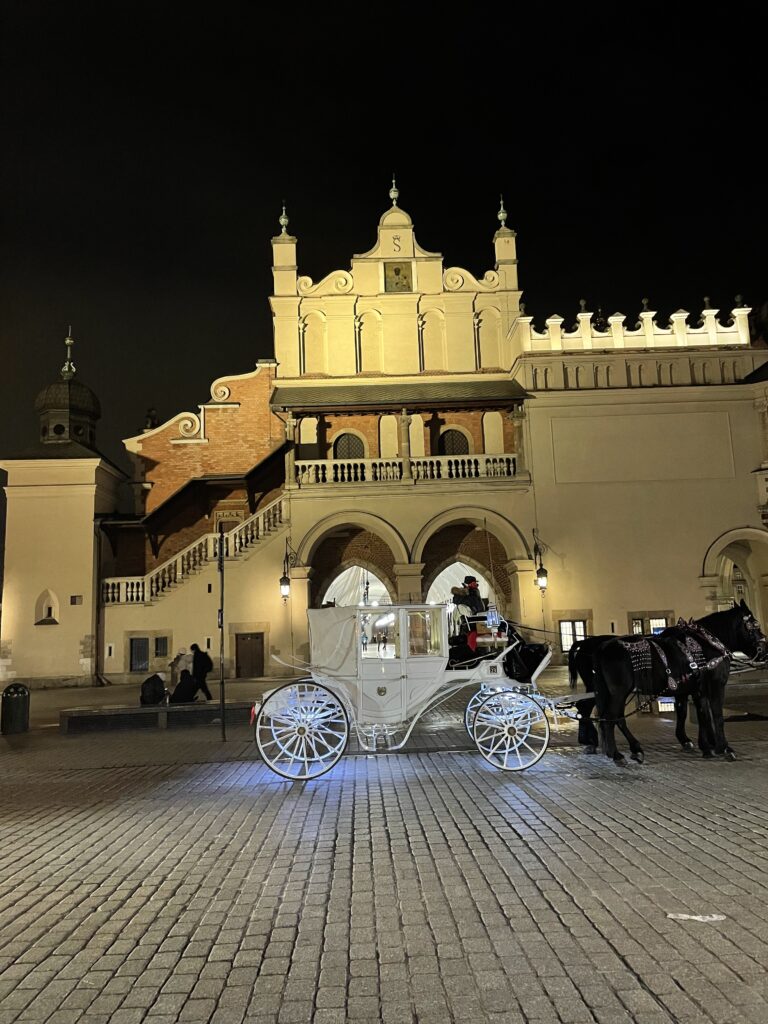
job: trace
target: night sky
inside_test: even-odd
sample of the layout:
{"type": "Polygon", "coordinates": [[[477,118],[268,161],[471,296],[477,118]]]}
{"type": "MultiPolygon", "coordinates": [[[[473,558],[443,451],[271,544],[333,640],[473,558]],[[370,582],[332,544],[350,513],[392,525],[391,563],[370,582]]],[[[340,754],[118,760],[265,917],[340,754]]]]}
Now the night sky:
{"type": "Polygon", "coordinates": [[[615,40],[590,21],[558,31],[549,23],[524,30],[488,5],[459,23],[414,30],[402,8],[366,8],[344,31],[346,8],[323,4],[309,25],[297,6],[265,19],[259,5],[239,2],[197,6],[168,3],[2,3],[0,58],[1,205],[0,346],[4,386],[0,414],[0,455],[18,451],[36,437],[35,394],[59,374],[67,325],[72,323],[78,374],[102,399],[99,447],[124,466],[119,439],[140,431],[147,408],[154,405],[163,419],[206,400],[213,378],[250,370],[258,358],[272,356],[270,242],[285,197],[301,271],[316,280],[372,246],[393,170],[421,246],[479,275],[491,268],[500,191],[517,234],[521,283],[528,312],[540,320],[553,313],[572,318],[583,296],[590,308],[636,316],[644,295],[663,317],[681,307],[698,314],[705,294],[724,309],[738,292],[753,306],[768,300],[762,130],[763,58],[749,53],[750,28],[703,30],[701,40],[647,20],[632,29],[638,45],[627,43],[628,27],[617,25],[615,40]]]}

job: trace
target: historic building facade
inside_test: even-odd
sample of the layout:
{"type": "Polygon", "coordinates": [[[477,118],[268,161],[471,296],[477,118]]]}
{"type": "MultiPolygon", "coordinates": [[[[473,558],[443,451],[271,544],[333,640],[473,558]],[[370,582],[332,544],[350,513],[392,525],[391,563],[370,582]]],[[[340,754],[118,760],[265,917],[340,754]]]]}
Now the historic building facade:
{"type": "Polygon", "coordinates": [[[768,532],[762,523],[768,500],[768,387],[763,380],[766,351],[751,347],[746,308],[703,310],[696,326],[682,310],[665,327],[645,308],[634,327],[619,313],[604,320],[583,309],[571,327],[554,315],[539,332],[521,305],[515,236],[502,209],[493,243],[495,266],[480,279],[420,247],[394,187],[374,247],[316,283],[298,273],[297,243],[284,212],[273,245],[274,359],[260,360],[252,372],[213,381],[210,401],[124,441],[133,466],[134,512],[117,512],[118,471],[97,454],[93,432],[99,404],[70,371],[38,398],[42,432],[33,452],[1,462],[8,473],[8,522],[0,668],[4,677],[89,683],[94,672],[119,682],[165,667],[177,648],[196,640],[218,654],[219,530],[223,523],[225,665],[228,675],[291,675],[290,662],[306,656],[306,607],[320,605],[339,574],[356,565],[379,580],[391,601],[425,600],[441,574],[458,561],[480,574],[506,615],[552,634],[563,645],[573,633],[646,630],[681,615],[698,615],[736,596],[744,596],[764,622],[768,609],[768,532]],[[550,575],[545,597],[535,585],[535,543],[550,575]],[[291,597],[282,599],[277,581],[287,573],[291,597]],[[47,535],[42,525],[55,517],[61,528],[47,535]]]}

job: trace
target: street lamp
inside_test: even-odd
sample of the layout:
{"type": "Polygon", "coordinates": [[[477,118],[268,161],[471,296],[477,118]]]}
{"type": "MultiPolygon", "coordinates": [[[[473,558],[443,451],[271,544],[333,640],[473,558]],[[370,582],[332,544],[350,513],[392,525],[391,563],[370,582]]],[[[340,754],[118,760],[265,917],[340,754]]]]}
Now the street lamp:
{"type": "Polygon", "coordinates": [[[296,565],[298,556],[291,546],[288,539],[286,537],[283,567],[283,573],[279,581],[280,593],[285,604],[290,596],[290,590],[291,582],[289,574],[290,568],[296,565]]]}
{"type": "Polygon", "coordinates": [[[542,561],[542,551],[546,546],[541,542],[535,529],[534,530],[534,559],[536,563],[536,567],[534,583],[543,595],[546,591],[548,584],[548,572],[544,567],[542,561]]]}

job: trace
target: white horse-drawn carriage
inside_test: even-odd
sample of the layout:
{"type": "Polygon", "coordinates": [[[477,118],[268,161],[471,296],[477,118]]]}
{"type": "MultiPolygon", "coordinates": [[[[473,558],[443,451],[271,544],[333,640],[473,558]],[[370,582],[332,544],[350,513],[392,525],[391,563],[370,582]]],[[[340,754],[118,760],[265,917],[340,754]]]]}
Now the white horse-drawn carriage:
{"type": "Polygon", "coordinates": [[[577,717],[573,696],[555,699],[542,696],[535,681],[553,656],[550,645],[527,645],[510,625],[493,613],[477,617],[470,629],[476,639],[476,649],[468,649],[464,637],[450,637],[446,607],[417,604],[375,608],[339,607],[309,610],[310,661],[304,668],[307,676],[266,693],[260,706],[255,705],[255,739],[262,759],[275,773],[292,780],[314,779],[330,770],[344,754],[353,727],[360,747],[370,752],[403,748],[419,718],[466,687],[476,686],[465,713],[465,726],[485,760],[503,771],[519,771],[534,765],[545,753],[551,732],[547,715],[577,717]],[[528,648],[537,650],[526,666],[519,656],[528,648]]]}

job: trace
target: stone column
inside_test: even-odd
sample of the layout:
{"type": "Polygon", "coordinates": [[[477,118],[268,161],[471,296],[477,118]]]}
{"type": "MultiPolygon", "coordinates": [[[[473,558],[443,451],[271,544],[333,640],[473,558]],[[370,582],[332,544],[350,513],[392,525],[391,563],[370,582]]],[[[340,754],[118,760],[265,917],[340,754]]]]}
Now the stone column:
{"type": "Polygon", "coordinates": [[[754,406],[759,414],[760,418],[762,456],[761,468],[768,468],[768,397],[764,396],[754,400],[754,406]]]}
{"type": "Polygon", "coordinates": [[[287,635],[281,637],[281,648],[290,650],[291,640],[291,630],[293,637],[293,652],[296,657],[304,661],[309,661],[309,644],[307,610],[311,605],[311,577],[314,570],[309,566],[298,565],[289,568],[288,574],[291,581],[291,594],[286,602],[287,612],[284,629],[288,630],[287,635]]]}
{"type": "Polygon", "coordinates": [[[399,419],[399,451],[403,466],[402,479],[412,479],[410,447],[410,439],[409,430],[411,418],[408,414],[406,409],[402,409],[399,419]]]}
{"type": "Polygon", "coordinates": [[[517,473],[526,473],[528,466],[528,460],[526,456],[525,445],[525,407],[520,405],[509,414],[515,433],[515,451],[516,469],[517,473]]]}
{"type": "Polygon", "coordinates": [[[284,424],[286,441],[289,446],[285,457],[286,487],[290,488],[296,486],[295,455],[296,441],[295,443],[297,421],[294,417],[292,411],[289,410],[284,424]]]}
{"type": "Polygon", "coordinates": [[[397,591],[397,601],[405,603],[422,603],[425,599],[422,589],[422,575],[425,563],[394,563],[394,569],[397,591]]]}
{"type": "Polygon", "coordinates": [[[534,559],[513,559],[504,564],[510,580],[511,597],[507,613],[512,620],[539,628],[545,626],[541,594],[535,583],[535,575],[536,565],[534,559]]]}

